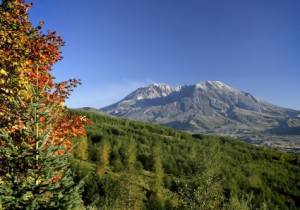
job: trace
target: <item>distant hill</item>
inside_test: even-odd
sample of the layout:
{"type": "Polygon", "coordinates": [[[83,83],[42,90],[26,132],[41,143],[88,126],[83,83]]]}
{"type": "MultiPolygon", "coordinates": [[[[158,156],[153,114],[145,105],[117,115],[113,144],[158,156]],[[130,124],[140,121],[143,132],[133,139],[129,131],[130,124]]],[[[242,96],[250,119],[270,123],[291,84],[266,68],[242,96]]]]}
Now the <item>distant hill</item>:
{"type": "Polygon", "coordinates": [[[83,198],[86,206],[94,207],[94,209],[137,209],[178,210],[193,209],[197,210],[222,209],[231,210],[269,209],[292,210],[300,209],[300,154],[280,152],[273,149],[251,145],[231,138],[197,134],[193,135],[155,124],[115,118],[102,114],[98,114],[93,111],[75,111],[86,116],[94,123],[87,128],[88,134],[88,139],[78,139],[74,152],[73,168],[75,172],[76,180],[82,180],[84,184],[83,198]]]}
{"type": "Polygon", "coordinates": [[[253,143],[276,146],[289,150],[297,151],[300,147],[300,111],[290,109],[277,106],[261,100],[250,94],[231,87],[219,81],[207,81],[192,85],[188,85],[175,87],[165,84],[153,84],[149,86],[138,89],[127,96],[123,100],[100,110],[114,116],[127,118],[159,123],[175,128],[190,131],[194,133],[210,133],[225,134],[239,137],[249,142],[253,143]]]}

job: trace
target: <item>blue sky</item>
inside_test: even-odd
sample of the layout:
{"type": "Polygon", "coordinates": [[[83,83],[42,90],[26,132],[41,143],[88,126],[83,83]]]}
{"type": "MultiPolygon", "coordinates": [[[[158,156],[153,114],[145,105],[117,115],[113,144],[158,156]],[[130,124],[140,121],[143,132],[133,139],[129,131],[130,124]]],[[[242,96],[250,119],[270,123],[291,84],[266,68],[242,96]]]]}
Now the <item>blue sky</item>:
{"type": "Polygon", "coordinates": [[[66,104],[71,107],[91,106],[99,108],[117,101],[135,89],[153,82],[175,85],[184,84],[192,84],[206,80],[220,80],[236,88],[249,92],[258,97],[278,105],[300,109],[300,0],[294,0],[85,0],[33,0],[34,5],[31,11],[31,19],[36,25],[39,20],[45,20],[45,29],[54,29],[65,39],[66,45],[63,49],[64,60],[54,66],[54,73],[58,80],[62,80],[70,78],[81,78],[84,84],[77,89],[66,104]]]}

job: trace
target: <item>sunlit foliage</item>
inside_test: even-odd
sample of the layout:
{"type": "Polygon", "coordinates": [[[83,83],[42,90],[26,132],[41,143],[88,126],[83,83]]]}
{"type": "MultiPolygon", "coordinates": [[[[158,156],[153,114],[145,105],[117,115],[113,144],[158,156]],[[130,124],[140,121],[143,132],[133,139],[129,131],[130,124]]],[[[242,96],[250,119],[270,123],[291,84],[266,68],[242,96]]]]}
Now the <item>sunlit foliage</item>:
{"type": "Polygon", "coordinates": [[[243,210],[258,209],[300,209],[300,187],[299,179],[300,175],[300,155],[281,152],[275,150],[247,144],[240,141],[224,137],[200,135],[193,135],[157,125],[114,118],[101,114],[90,112],[81,112],[86,114],[94,123],[87,128],[88,134],[88,146],[85,151],[86,161],[75,158],[73,166],[76,170],[78,177],[84,177],[90,173],[90,177],[85,181],[84,201],[86,205],[106,209],[193,209],[198,210],[217,209],[234,210],[239,209],[243,210]],[[96,151],[102,148],[103,143],[108,144],[110,151],[105,173],[98,176],[96,171],[101,163],[97,159],[96,151]]]}
{"type": "Polygon", "coordinates": [[[84,127],[87,122],[87,118],[68,113],[64,105],[65,99],[69,97],[70,93],[80,82],[74,79],[62,82],[55,82],[51,71],[53,64],[62,59],[60,50],[64,43],[60,36],[53,31],[43,32],[43,21],[35,28],[28,19],[28,11],[32,5],[26,3],[22,0],[2,0],[0,4],[0,131],[0,201],[4,209],[16,209],[57,208],[64,206],[72,207],[80,198],[77,189],[72,181],[68,164],[69,152],[72,147],[72,138],[85,135],[84,127]],[[73,201],[69,200],[73,194],[73,201]]]}

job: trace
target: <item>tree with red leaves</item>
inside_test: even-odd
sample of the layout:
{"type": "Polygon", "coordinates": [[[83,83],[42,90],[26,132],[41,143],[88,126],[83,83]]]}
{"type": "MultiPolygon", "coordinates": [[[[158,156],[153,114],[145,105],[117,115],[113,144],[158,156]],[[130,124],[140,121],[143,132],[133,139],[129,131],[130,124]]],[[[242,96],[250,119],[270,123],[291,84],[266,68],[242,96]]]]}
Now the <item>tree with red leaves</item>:
{"type": "Polygon", "coordinates": [[[64,105],[65,100],[69,97],[71,92],[80,82],[74,79],[64,82],[56,83],[51,71],[53,64],[62,59],[60,50],[64,43],[60,36],[50,30],[46,34],[41,31],[43,23],[34,28],[28,18],[28,11],[32,5],[20,0],[3,0],[0,4],[0,167],[0,208],[9,209],[72,209],[79,205],[81,200],[78,186],[73,182],[69,162],[72,138],[85,135],[85,126],[88,122],[85,117],[71,114],[64,105]]]}

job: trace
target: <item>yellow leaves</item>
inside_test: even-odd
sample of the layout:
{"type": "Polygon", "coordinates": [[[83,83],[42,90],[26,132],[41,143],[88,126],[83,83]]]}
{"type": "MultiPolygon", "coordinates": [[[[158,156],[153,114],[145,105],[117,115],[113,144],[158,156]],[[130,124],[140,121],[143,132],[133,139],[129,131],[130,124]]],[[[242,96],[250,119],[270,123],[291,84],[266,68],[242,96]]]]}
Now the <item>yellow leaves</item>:
{"type": "Polygon", "coordinates": [[[26,193],[22,195],[21,199],[24,201],[28,201],[33,199],[34,196],[33,196],[32,192],[29,191],[27,192],[26,193]]]}
{"type": "Polygon", "coordinates": [[[7,76],[8,74],[8,72],[6,70],[2,69],[0,69],[0,76],[7,76]]]}
{"type": "Polygon", "coordinates": [[[23,99],[27,100],[30,99],[31,95],[32,95],[30,89],[31,86],[28,80],[22,73],[18,74],[9,74],[9,72],[4,69],[0,69],[0,90],[6,95],[3,95],[3,99],[10,101],[12,101],[9,99],[19,96],[23,99]]]}
{"type": "Polygon", "coordinates": [[[26,60],[25,63],[25,65],[30,66],[32,65],[32,60],[26,60]]]}
{"type": "MultiPolygon", "coordinates": [[[[52,114],[53,118],[53,131],[49,134],[49,138],[55,139],[54,143],[58,145],[62,145],[71,150],[72,145],[70,139],[77,136],[85,136],[85,131],[84,126],[87,122],[87,119],[68,116],[67,112],[63,109],[65,99],[69,97],[71,90],[80,83],[74,79],[63,83],[55,83],[50,67],[62,58],[60,48],[63,44],[63,40],[54,32],[49,32],[45,34],[39,29],[33,27],[29,20],[27,15],[28,5],[24,4],[23,0],[18,0],[13,2],[14,10],[4,11],[0,10],[0,92],[0,104],[12,110],[1,113],[0,121],[9,113],[14,113],[13,119],[7,121],[12,124],[6,126],[16,131],[26,129],[24,123],[15,120],[16,116],[26,107],[30,105],[32,96],[38,92],[42,97],[38,97],[45,107],[56,107],[52,114]],[[25,106],[16,108],[16,100],[21,101],[25,106]]],[[[46,120],[42,118],[40,124],[46,124],[46,120]]],[[[40,27],[44,24],[40,22],[40,27]]]]}
{"type": "Polygon", "coordinates": [[[2,15],[6,18],[10,17],[10,13],[8,12],[3,12],[2,15]]]}
{"type": "Polygon", "coordinates": [[[14,92],[10,89],[6,88],[0,88],[1,90],[2,91],[7,94],[10,94],[14,92]]]}
{"type": "Polygon", "coordinates": [[[23,98],[27,100],[31,98],[32,95],[27,91],[25,90],[21,90],[19,93],[21,98],[23,98]]]}
{"type": "Polygon", "coordinates": [[[15,67],[19,66],[19,63],[17,62],[12,62],[12,66],[16,66],[15,67]]]}

